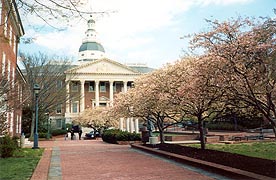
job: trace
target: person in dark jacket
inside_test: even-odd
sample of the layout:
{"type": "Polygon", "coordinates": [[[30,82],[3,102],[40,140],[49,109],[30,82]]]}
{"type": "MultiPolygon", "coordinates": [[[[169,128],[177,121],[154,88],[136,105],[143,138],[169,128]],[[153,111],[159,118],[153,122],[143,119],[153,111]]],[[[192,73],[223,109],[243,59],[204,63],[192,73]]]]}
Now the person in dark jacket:
{"type": "Polygon", "coordinates": [[[71,140],[73,140],[74,134],[74,129],[72,127],[71,132],[71,140]]]}
{"type": "Polygon", "coordinates": [[[81,140],[82,130],[81,128],[79,131],[79,140],[81,140]]]}

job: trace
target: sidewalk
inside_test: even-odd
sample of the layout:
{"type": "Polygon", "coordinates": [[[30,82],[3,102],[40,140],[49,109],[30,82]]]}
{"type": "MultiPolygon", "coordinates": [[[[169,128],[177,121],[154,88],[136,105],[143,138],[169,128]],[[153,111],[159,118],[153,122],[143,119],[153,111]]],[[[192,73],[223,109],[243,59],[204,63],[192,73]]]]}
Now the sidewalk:
{"type": "Polygon", "coordinates": [[[180,180],[188,180],[192,179],[205,180],[213,179],[212,177],[184,168],[178,165],[137,151],[127,145],[117,145],[104,143],[100,140],[64,140],[64,138],[59,138],[54,141],[43,141],[39,142],[39,147],[45,147],[46,149],[43,156],[38,165],[31,179],[32,180],[40,180],[47,179],[52,180],[91,179],[110,180],[110,179],[133,180],[148,179],[155,180],[165,180],[169,179],[180,180]]]}

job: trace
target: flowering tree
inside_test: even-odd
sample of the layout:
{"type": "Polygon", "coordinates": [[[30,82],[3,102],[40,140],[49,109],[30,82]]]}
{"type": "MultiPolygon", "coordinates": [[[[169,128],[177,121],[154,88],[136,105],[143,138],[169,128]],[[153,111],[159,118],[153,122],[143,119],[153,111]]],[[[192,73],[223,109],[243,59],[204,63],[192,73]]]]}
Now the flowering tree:
{"type": "Polygon", "coordinates": [[[117,96],[115,100],[114,107],[116,110],[116,112],[120,112],[123,117],[129,116],[140,117],[146,121],[150,121],[158,128],[160,135],[160,139],[161,143],[164,143],[164,131],[167,127],[173,123],[177,123],[179,119],[179,114],[175,111],[170,103],[169,98],[166,94],[167,90],[166,82],[169,78],[169,74],[163,69],[159,69],[149,74],[144,75],[138,79],[134,83],[136,87],[129,89],[126,93],[122,93],[117,96]]]}
{"type": "Polygon", "coordinates": [[[232,105],[240,108],[240,105],[254,106],[272,126],[276,136],[276,110],[275,105],[276,86],[275,88],[276,81],[275,44],[276,20],[268,18],[261,19],[257,22],[253,20],[238,18],[240,19],[225,22],[209,21],[211,28],[209,32],[196,34],[191,42],[194,49],[200,48],[205,50],[205,54],[211,59],[217,60],[224,64],[220,69],[224,76],[223,82],[221,88],[226,90],[230,102],[233,102],[232,105]]]}
{"type": "Polygon", "coordinates": [[[175,89],[171,94],[172,103],[177,105],[177,107],[183,116],[193,117],[197,119],[200,134],[201,148],[205,150],[205,140],[203,126],[203,122],[210,117],[215,114],[222,111],[224,107],[224,103],[222,102],[224,91],[218,89],[218,85],[220,80],[220,75],[218,69],[219,64],[215,61],[204,56],[198,58],[187,58],[182,60],[178,62],[173,66],[172,66],[170,71],[171,79],[174,83],[172,88],[170,89],[175,89]]]}
{"type": "Polygon", "coordinates": [[[117,127],[118,125],[118,120],[109,114],[110,112],[110,107],[94,107],[96,108],[87,109],[75,120],[74,121],[84,126],[90,127],[97,130],[103,128],[113,127],[117,127]]]}

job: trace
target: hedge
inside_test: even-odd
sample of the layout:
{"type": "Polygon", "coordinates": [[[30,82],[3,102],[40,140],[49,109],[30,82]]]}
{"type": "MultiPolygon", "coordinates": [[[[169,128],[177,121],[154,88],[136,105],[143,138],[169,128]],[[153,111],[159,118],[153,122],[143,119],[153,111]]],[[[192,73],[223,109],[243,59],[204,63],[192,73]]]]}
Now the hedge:
{"type": "Polygon", "coordinates": [[[19,148],[18,143],[18,137],[15,137],[11,138],[11,137],[7,135],[5,136],[0,138],[0,157],[4,158],[11,157],[12,157],[13,154],[15,150],[19,148]]]}
{"type": "Polygon", "coordinates": [[[124,131],[117,129],[114,129],[110,130],[105,130],[102,135],[103,142],[104,141],[109,143],[118,144],[117,141],[141,141],[141,138],[139,133],[132,133],[124,131]]]}

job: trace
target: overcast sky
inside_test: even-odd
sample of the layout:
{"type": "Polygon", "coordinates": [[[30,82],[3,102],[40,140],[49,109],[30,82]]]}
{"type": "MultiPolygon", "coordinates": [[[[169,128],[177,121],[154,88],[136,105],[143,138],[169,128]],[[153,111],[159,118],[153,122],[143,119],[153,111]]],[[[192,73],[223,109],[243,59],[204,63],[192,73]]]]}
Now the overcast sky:
{"type": "MultiPolygon", "coordinates": [[[[187,40],[180,38],[185,35],[202,31],[206,31],[208,27],[204,19],[211,19],[226,20],[232,17],[244,16],[254,17],[265,16],[274,17],[273,8],[276,8],[276,0],[82,0],[88,3],[85,7],[93,11],[114,11],[114,12],[104,16],[95,15],[96,25],[99,39],[105,49],[108,58],[123,63],[145,63],[150,67],[156,68],[161,67],[167,63],[175,61],[182,55],[183,50],[187,49],[187,40]]],[[[34,20],[31,22],[32,26],[28,26],[30,18],[28,23],[22,18],[25,31],[25,37],[35,37],[35,41],[31,44],[20,44],[20,51],[31,53],[40,51],[61,56],[72,57],[77,61],[78,50],[81,44],[87,26],[86,21],[75,22],[71,22],[72,26],[68,26],[66,30],[60,31],[43,26],[34,20]]]]}

